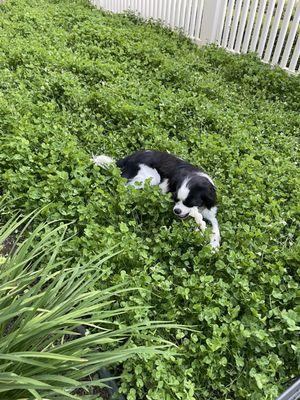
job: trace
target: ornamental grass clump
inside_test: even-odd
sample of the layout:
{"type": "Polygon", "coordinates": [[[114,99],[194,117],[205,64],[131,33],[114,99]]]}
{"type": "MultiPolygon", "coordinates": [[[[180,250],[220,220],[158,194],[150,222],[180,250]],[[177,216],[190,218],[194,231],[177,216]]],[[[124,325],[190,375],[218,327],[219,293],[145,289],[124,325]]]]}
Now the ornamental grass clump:
{"type": "MultiPolygon", "coordinates": [[[[60,257],[61,249],[66,243],[65,233],[67,225],[61,224],[56,228],[48,224],[40,224],[25,238],[26,232],[24,228],[16,235],[16,230],[26,223],[33,221],[28,218],[11,219],[0,228],[0,249],[7,249],[7,241],[10,240],[11,252],[1,257],[0,274],[0,365],[0,399],[37,399],[98,398],[108,379],[101,379],[101,369],[118,364],[133,356],[160,354],[171,344],[144,346],[131,346],[130,341],[131,336],[146,330],[169,327],[167,323],[157,322],[138,323],[130,326],[121,326],[114,321],[121,315],[131,311],[129,307],[116,307],[116,299],[126,292],[135,292],[136,288],[129,289],[118,285],[99,290],[95,290],[95,284],[101,280],[101,265],[114,256],[115,249],[111,249],[99,255],[86,264],[76,263],[72,257],[65,259],[60,257]],[[76,395],[80,389],[80,396],[76,395]]],[[[149,336],[148,341],[157,341],[149,336]]]]}

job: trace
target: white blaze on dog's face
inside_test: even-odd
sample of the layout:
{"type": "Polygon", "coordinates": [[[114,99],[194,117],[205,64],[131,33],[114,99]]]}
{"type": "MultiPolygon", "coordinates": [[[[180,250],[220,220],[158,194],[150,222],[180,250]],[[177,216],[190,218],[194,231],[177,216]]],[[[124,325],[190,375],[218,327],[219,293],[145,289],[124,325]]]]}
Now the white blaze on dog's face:
{"type": "Polygon", "coordinates": [[[187,185],[189,180],[190,179],[185,179],[178,191],[176,196],[177,200],[173,209],[173,212],[179,217],[183,219],[187,217],[189,215],[191,208],[185,205],[184,202],[188,197],[190,192],[190,190],[187,185]]]}

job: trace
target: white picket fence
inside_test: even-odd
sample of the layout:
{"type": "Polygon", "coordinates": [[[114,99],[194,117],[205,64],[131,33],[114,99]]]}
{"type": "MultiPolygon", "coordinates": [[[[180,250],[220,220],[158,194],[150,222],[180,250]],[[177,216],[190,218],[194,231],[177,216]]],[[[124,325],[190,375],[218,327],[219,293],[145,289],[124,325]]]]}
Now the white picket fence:
{"type": "Polygon", "coordinates": [[[130,10],[138,14],[143,18],[159,20],[164,24],[172,28],[180,28],[193,40],[200,45],[214,43],[226,49],[237,53],[256,52],[264,62],[279,66],[293,73],[299,73],[300,67],[300,0],[91,0],[93,5],[115,13],[119,13],[130,10]]]}

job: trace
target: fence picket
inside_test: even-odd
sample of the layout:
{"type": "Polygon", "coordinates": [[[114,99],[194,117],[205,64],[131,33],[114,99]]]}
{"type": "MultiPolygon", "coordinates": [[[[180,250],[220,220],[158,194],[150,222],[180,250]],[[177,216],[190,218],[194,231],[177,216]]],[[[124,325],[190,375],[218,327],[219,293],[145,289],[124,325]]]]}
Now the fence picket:
{"type": "Polygon", "coordinates": [[[282,14],[285,1],[286,0],[278,0],[276,11],[273,23],[271,28],[270,35],[264,57],[263,56],[263,61],[268,62],[269,62],[273,48],[278,29],[280,22],[282,14]]]}
{"type": "Polygon", "coordinates": [[[179,27],[180,15],[181,6],[182,0],[177,0],[177,4],[175,16],[175,26],[178,27],[179,27]]]}
{"type": "MultiPolygon", "coordinates": [[[[285,45],[284,53],[283,53],[281,61],[279,65],[283,68],[286,68],[288,61],[292,48],[297,32],[299,26],[300,20],[300,2],[298,2],[297,8],[291,25],[290,30],[287,41],[285,45]]],[[[300,52],[298,52],[298,56],[295,52],[295,59],[297,56],[299,59],[300,53],[299,55],[300,52]]],[[[300,33],[299,36],[300,38],[300,33]]]]}
{"type": "Polygon", "coordinates": [[[157,0],[152,0],[153,5],[152,12],[152,16],[155,21],[156,19],[156,12],[157,0]]]}
{"type": "Polygon", "coordinates": [[[234,51],[239,52],[240,50],[241,45],[242,41],[245,31],[245,27],[248,14],[249,10],[250,0],[244,0],[243,7],[242,6],[241,16],[238,28],[238,32],[236,42],[234,46],[234,51]]]}
{"type": "Polygon", "coordinates": [[[160,5],[162,1],[163,0],[156,0],[156,20],[160,19],[161,15],[160,14],[160,5]]]}
{"type": "Polygon", "coordinates": [[[228,40],[232,19],[233,11],[235,3],[235,0],[229,0],[228,6],[227,9],[227,13],[224,26],[224,31],[222,41],[221,43],[222,47],[227,47],[228,40]]]}
{"type": "Polygon", "coordinates": [[[169,23],[172,28],[176,27],[175,26],[175,20],[177,5],[177,0],[172,0],[174,1],[170,1],[169,7],[170,11],[169,16],[169,23]]]}
{"type": "Polygon", "coordinates": [[[274,10],[276,0],[270,0],[265,19],[263,26],[262,31],[258,45],[258,53],[260,57],[261,57],[264,51],[267,38],[274,10]]]}
{"type": "Polygon", "coordinates": [[[150,19],[151,17],[151,0],[147,0],[149,1],[146,3],[147,7],[146,5],[147,12],[146,10],[147,14],[147,18],[150,19]]]}
{"type": "Polygon", "coordinates": [[[219,3],[219,8],[220,6],[221,10],[219,10],[219,19],[218,24],[216,27],[216,34],[215,39],[217,44],[220,45],[223,31],[225,20],[226,13],[227,7],[227,0],[223,0],[223,2],[219,3]]]}
{"type": "Polygon", "coordinates": [[[197,17],[195,29],[195,39],[197,42],[199,41],[201,25],[203,13],[204,0],[199,0],[197,10],[197,17]]]}
{"type": "Polygon", "coordinates": [[[187,0],[182,0],[181,2],[181,6],[179,22],[179,27],[182,28],[183,28],[184,24],[185,14],[186,10],[186,6],[187,0]]]}
{"type": "Polygon", "coordinates": [[[259,40],[259,35],[261,28],[263,20],[264,14],[265,16],[265,12],[267,1],[268,0],[261,0],[257,15],[256,23],[255,24],[253,34],[250,45],[250,51],[255,51],[257,46],[258,38],[259,40]]]}
{"type": "Polygon", "coordinates": [[[155,0],[149,0],[150,2],[151,7],[150,12],[150,17],[151,19],[155,19],[155,0]]]}
{"type": "Polygon", "coordinates": [[[146,19],[146,8],[144,3],[138,3],[139,5],[139,13],[142,18],[146,19]]]}
{"type": "Polygon", "coordinates": [[[158,13],[157,18],[162,21],[163,21],[163,14],[164,4],[166,0],[159,0],[158,5],[158,13]]]}
{"type": "Polygon", "coordinates": [[[228,48],[229,50],[233,50],[236,37],[236,34],[239,21],[240,14],[241,10],[242,0],[237,0],[233,18],[232,25],[230,33],[228,48]]]}
{"type": "Polygon", "coordinates": [[[241,51],[242,53],[246,53],[248,50],[249,45],[252,31],[253,29],[258,4],[258,0],[253,0],[251,6],[249,14],[248,21],[246,29],[242,47],[241,51]]]}
{"type": "Polygon", "coordinates": [[[169,23],[168,18],[168,11],[170,7],[169,0],[164,0],[163,3],[162,11],[162,15],[161,18],[164,23],[165,24],[167,25],[169,23]]]}
{"type": "Polygon", "coordinates": [[[195,28],[196,20],[197,4],[197,0],[193,0],[192,4],[191,15],[191,21],[189,31],[189,36],[192,38],[194,38],[195,28]]]}
{"type": "Polygon", "coordinates": [[[274,53],[271,63],[273,64],[277,64],[281,54],[284,42],[291,17],[293,11],[294,3],[295,5],[295,0],[290,0],[287,5],[285,14],[282,23],[282,25],[277,42],[274,53]]]}
{"type": "Polygon", "coordinates": [[[191,6],[192,0],[187,0],[186,8],[185,19],[184,26],[184,30],[188,35],[189,30],[191,14],[191,6]]]}
{"type": "Polygon", "coordinates": [[[299,59],[300,49],[300,34],[297,41],[297,42],[295,46],[294,51],[292,56],[291,61],[289,65],[289,70],[292,70],[290,71],[295,72],[296,66],[299,59]]]}

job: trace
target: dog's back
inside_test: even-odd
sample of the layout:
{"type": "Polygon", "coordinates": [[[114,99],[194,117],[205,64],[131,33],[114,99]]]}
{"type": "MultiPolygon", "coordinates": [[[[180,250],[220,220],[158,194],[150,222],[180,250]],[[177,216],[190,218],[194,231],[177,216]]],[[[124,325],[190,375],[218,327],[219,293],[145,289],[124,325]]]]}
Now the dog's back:
{"type": "MultiPolygon", "coordinates": [[[[179,175],[185,175],[188,173],[196,172],[200,170],[185,161],[173,155],[166,152],[159,151],[153,150],[142,150],[134,153],[124,158],[117,161],[117,166],[122,170],[122,176],[128,179],[132,179],[136,174],[141,164],[146,165],[151,168],[156,169],[160,176],[162,180],[167,179],[171,182],[176,173],[178,179],[179,175]]],[[[184,180],[184,176],[182,177],[184,180]]]]}

